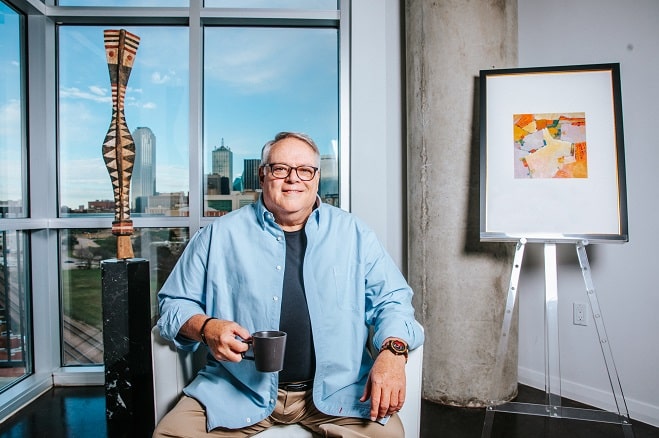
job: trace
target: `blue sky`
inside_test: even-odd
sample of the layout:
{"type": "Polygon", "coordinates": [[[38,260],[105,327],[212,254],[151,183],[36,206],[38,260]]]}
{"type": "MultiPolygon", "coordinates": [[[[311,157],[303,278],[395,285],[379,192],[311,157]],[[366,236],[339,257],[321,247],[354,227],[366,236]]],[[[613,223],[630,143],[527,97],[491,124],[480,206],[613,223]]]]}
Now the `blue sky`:
{"type": "MultiPolygon", "coordinates": [[[[204,174],[210,170],[210,151],[224,142],[234,153],[234,174],[240,174],[244,158],[258,158],[263,144],[281,130],[301,131],[311,134],[325,155],[336,151],[338,131],[338,54],[337,31],[330,29],[243,28],[219,27],[205,29],[203,110],[204,174]]],[[[103,29],[119,27],[101,26],[60,26],[58,33],[58,112],[61,204],[74,208],[97,199],[113,199],[110,180],[102,159],[101,146],[110,124],[112,108],[109,77],[103,42],[103,29]]],[[[126,120],[131,131],[142,126],[150,127],[156,137],[156,188],[158,192],[188,191],[189,113],[188,29],[184,27],[151,27],[124,27],[139,36],[141,40],[126,94],[126,120]]],[[[0,154],[3,177],[0,186],[0,199],[20,199],[20,185],[8,181],[20,181],[20,152],[20,95],[16,86],[20,72],[16,27],[0,13],[0,49],[0,71],[5,79],[0,86],[0,154]]]]}
{"type": "Polygon", "coordinates": [[[21,199],[21,180],[22,176],[21,167],[21,94],[19,85],[21,67],[19,56],[19,44],[16,36],[18,31],[18,17],[0,2],[0,156],[0,201],[21,199]]]}

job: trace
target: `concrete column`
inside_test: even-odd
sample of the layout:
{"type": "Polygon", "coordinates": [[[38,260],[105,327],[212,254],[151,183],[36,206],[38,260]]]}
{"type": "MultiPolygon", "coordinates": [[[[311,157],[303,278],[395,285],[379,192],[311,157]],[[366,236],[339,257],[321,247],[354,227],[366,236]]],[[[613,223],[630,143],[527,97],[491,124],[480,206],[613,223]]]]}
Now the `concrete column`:
{"type": "Polygon", "coordinates": [[[415,305],[419,319],[426,329],[423,387],[423,398],[440,403],[462,406],[484,406],[489,399],[508,400],[517,394],[517,325],[515,316],[502,378],[494,376],[495,360],[512,266],[513,244],[504,243],[480,243],[479,236],[479,105],[478,77],[480,69],[517,67],[517,0],[405,0],[407,100],[407,145],[409,257],[408,276],[415,293],[415,305]]]}

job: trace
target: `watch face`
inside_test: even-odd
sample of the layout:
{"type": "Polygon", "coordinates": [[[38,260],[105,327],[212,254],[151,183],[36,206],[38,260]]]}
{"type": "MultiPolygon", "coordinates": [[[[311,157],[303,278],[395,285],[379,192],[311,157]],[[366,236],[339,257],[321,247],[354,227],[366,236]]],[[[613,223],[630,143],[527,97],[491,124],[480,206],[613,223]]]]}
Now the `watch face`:
{"type": "Polygon", "coordinates": [[[396,351],[397,352],[401,353],[405,352],[406,348],[406,344],[401,341],[397,340],[392,340],[390,346],[391,344],[392,349],[396,351]]]}

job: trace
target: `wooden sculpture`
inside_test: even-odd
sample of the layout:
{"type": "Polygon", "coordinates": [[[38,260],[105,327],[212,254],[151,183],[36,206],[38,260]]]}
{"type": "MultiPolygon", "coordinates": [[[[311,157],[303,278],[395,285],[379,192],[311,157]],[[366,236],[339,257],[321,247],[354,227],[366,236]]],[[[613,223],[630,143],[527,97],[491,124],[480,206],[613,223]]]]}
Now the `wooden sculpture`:
{"type": "Polygon", "coordinates": [[[133,233],[133,225],[130,216],[130,202],[129,191],[135,156],[135,144],[125,120],[124,107],[124,101],[127,85],[140,40],[138,36],[121,29],[121,30],[104,30],[104,39],[107,62],[109,70],[112,93],[112,101],[113,107],[111,124],[102,146],[103,157],[113,185],[115,205],[115,216],[112,225],[112,233],[117,236],[117,259],[134,258],[130,237],[133,233]]]}

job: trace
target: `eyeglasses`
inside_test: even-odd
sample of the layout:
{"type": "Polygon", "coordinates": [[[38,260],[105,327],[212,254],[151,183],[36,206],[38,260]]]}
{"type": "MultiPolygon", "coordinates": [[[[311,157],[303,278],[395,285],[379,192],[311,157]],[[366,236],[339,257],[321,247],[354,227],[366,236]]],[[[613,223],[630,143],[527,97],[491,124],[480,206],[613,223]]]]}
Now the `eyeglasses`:
{"type": "Polygon", "coordinates": [[[296,173],[300,180],[304,181],[308,181],[312,180],[315,176],[318,169],[317,167],[309,166],[303,166],[293,167],[285,164],[273,163],[263,164],[264,167],[269,167],[271,173],[274,178],[279,179],[284,179],[288,177],[293,169],[297,172],[296,173]]]}

